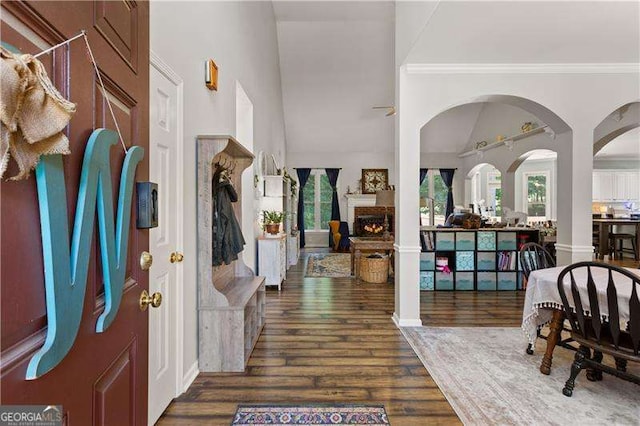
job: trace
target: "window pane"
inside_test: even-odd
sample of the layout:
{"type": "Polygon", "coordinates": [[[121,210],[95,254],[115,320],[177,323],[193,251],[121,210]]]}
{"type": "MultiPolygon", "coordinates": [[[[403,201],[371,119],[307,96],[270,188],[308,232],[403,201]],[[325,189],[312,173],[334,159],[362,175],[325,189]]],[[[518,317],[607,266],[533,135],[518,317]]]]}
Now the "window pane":
{"type": "Polygon", "coordinates": [[[434,199],[435,224],[444,224],[445,220],[446,207],[446,203],[448,191],[439,173],[433,175],[434,187],[434,199]]]}
{"type": "Polygon", "coordinates": [[[488,194],[487,207],[489,216],[501,216],[501,195],[502,193],[501,186],[494,184],[490,184],[487,186],[488,194]]]}
{"type": "Polygon", "coordinates": [[[307,203],[314,203],[315,197],[315,176],[312,174],[307,181],[303,191],[304,193],[303,198],[304,196],[304,202],[307,203]]]}
{"type": "Polygon", "coordinates": [[[304,219],[305,229],[308,230],[313,230],[315,227],[315,219],[314,204],[312,203],[306,203],[305,201],[304,206],[305,204],[304,219]]]}
{"type": "Polygon", "coordinates": [[[531,217],[544,217],[546,214],[546,190],[547,180],[545,175],[529,175],[527,178],[527,214],[531,217]]]}
{"type": "MultiPolygon", "coordinates": [[[[420,195],[421,207],[424,200],[429,197],[428,189],[429,187],[429,174],[423,179],[423,183],[420,186],[420,195]]],[[[428,202],[426,206],[420,208],[421,225],[434,225],[429,222],[429,213],[428,202]]]]}
{"type": "Polygon", "coordinates": [[[328,223],[331,219],[331,203],[329,202],[330,203],[322,202],[324,203],[320,203],[320,210],[321,208],[320,216],[321,220],[320,221],[320,229],[327,229],[329,228],[328,223]]]}
{"type": "Polygon", "coordinates": [[[332,198],[332,194],[333,192],[328,179],[327,175],[324,173],[320,175],[320,201],[323,202],[331,202],[332,198]]]}
{"type": "Polygon", "coordinates": [[[306,230],[311,230],[315,229],[315,175],[312,174],[307,181],[306,185],[304,187],[303,195],[305,212],[304,210],[304,222],[306,230]]]}
{"type": "Polygon", "coordinates": [[[424,180],[422,184],[420,186],[420,196],[421,198],[425,198],[429,196],[428,192],[429,184],[429,175],[427,175],[424,180]]]}

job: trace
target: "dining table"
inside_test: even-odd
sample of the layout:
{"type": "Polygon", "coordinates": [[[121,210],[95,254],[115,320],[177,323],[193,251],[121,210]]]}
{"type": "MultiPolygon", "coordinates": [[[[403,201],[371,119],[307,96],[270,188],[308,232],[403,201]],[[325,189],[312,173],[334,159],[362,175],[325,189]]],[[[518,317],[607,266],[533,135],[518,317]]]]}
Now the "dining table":
{"type": "Polygon", "coordinates": [[[636,250],[635,260],[640,260],[640,219],[634,218],[593,218],[593,223],[598,225],[599,238],[598,253],[598,258],[602,260],[609,250],[609,235],[611,231],[611,227],[617,225],[630,225],[635,226],[635,233],[637,252],[636,250]]]}
{"type": "MultiPolygon", "coordinates": [[[[550,374],[552,363],[553,353],[562,331],[565,318],[562,302],[558,288],[558,278],[565,265],[551,268],[536,270],[530,273],[526,290],[523,313],[522,330],[527,339],[529,344],[534,345],[540,329],[549,324],[549,334],[547,338],[546,350],[540,366],[541,374],[550,374]]],[[[630,316],[630,309],[629,304],[632,292],[632,281],[627,277],[614,271],[612,275],[617,291],[620,326],[621,330],[627,329],[630,316]]],[[[608,269],[592,267],[592,275],[598,295],[601,313],[604,319],[608,318],[607,290],[608,280],[608,269]]],[[[574,276],[579,292],[582,306],[589,306],[589,299],[587,289],[587,268],[574,269],[574,276]]],[[[574,304],[570,285],[570,275],[564,276],[563,285],[570,305],[574,309],[574,304]]],[[[640,269],[624,268],[633,274],[640,278],[640,269]]]]}

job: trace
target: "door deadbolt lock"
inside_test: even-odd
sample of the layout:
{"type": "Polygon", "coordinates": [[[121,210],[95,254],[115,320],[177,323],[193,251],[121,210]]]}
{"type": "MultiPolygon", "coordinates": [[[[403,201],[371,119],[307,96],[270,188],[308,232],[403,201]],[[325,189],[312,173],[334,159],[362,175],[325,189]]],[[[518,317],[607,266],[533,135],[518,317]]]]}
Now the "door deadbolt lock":
{"type": "Polygon", "coordinates": [[[162,295],[160,292],[156,292],[151,295],[150,296],[146,289],[144,289],[140,297],[139,304],[141,311],[145,311],[150,304],[154,308],[158,308],[162,302],[162,295]]]}
{"type": "Polygon", "coordinates": [[[143,271],[149,270],[152,265],[153,261],[153,257],[149,252],[145,251],[143,251],[140,256],[140,266],[143,271]]]}
{"type": "Polygon", "coordinates": [[[170,256],[170,262],[173,263],[178,263],[183,261],[184,257],[185,256],[181,253],[177,252],[172,252],[170,256]]]}

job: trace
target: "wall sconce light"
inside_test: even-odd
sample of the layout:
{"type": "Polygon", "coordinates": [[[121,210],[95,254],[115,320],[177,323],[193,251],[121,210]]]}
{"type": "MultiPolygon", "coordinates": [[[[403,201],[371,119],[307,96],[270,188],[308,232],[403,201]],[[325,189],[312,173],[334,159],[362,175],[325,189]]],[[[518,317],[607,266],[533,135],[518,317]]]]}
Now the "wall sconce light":
{"type": "Polygon", "coordinates": [[[210,90],[217,91],[218,85],[218,67],[212,59],[208,59],[210,60],[205,61],[205,83],[206,87],[210,90]]]}
{"type": "Polygon", "coordinates": [[[504,141],[504,143],[508,150],[512,151],[513,150],[514,142],[513,140],[509,139],[508,139],[504,141]]]}

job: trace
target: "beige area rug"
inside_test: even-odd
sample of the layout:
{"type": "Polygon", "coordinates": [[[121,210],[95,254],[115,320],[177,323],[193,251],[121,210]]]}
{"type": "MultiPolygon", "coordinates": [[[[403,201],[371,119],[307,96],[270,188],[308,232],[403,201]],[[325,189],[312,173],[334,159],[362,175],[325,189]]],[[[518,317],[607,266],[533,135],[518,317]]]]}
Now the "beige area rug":
{"type": "MultiPolygon", "coordinates": [[[[538,370],[546,342],[539,339],[533,356],[525,353],[526,343],[520,328],[450,328],[408,327],[401,330],[464,424],[473,425],[640,425],[640,387],[606,374],[602,382],[589,382],[583,370],[577,378],[573,396],[569,398],[564,396],[561,391],[569,375],[574,352],[561,348],[555,349],[551,376],[542,375],[538,370]]],[[[629,364],[629,371],[640,373],[638,365],[629,364]]],[[[605,363],[611,363],[611,359],[605,355],[605,363]]]]}
{"type": "Polygon", "coordinates": [[[309,255],[305,276],[308,277],[351,277],[351,257],[349,253],[313,253],[309,255]]]}

